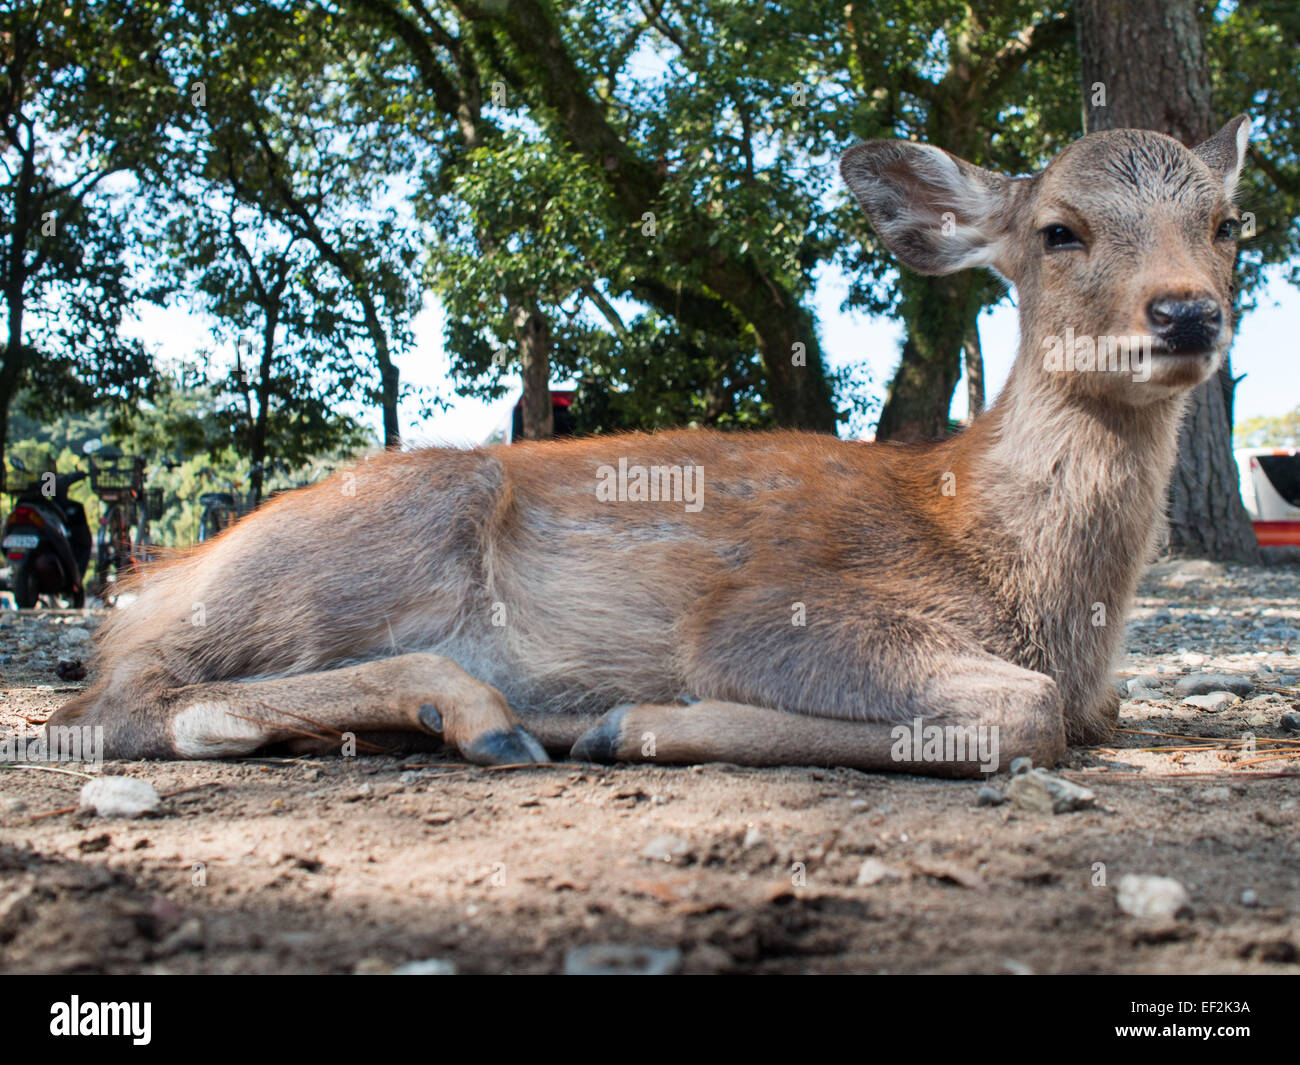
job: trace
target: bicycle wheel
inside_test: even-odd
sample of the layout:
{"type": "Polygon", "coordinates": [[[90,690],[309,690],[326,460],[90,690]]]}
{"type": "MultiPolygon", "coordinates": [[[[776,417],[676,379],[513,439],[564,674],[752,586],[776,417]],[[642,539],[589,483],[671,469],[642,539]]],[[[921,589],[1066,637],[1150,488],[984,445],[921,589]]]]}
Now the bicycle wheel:
{"type": "Polygon", "coordinates": [[[120,504],[114,503],[110,507],[97,538],[96,582],[98,595],[106,605],[112,605],[116,598],[118,585],[125,571],[130,565],[130,538],[125,515],[120,504]]]}
{"type": "Polygon", "coordinates": [[[152,562],[154,557],[151,527],[150,528],[151,517],[147,497],[139,504],[139,512],[140,520],[136,537],[138,552],[138,560],[141,564],[152,562]]]}

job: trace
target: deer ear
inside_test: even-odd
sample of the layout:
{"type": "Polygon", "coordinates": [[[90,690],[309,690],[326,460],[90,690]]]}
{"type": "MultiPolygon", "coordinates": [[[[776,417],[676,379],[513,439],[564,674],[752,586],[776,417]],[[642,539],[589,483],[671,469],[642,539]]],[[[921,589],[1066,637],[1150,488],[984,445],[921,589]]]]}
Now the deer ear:
{"type": "Polygon", "coordinates": [[[841,174],[890,251],[905,265],[922,274],[947,274],[971,267],[996,265],[1008,231],[1004,216],[1010,179],[981,168],[929,145],[900,141],[870,141],[848,148],[841,160],[841,174]]]}
{"type": "Polygon", "coordinates": [[[1225,193],[1229,198],[1233,197],[1246,156],[1251,132],[1251,124],[1248,115],[1242,114],[1232,119],[1211,137],[1194,149],[1194,153],[1222,180],[1225,193]]]}

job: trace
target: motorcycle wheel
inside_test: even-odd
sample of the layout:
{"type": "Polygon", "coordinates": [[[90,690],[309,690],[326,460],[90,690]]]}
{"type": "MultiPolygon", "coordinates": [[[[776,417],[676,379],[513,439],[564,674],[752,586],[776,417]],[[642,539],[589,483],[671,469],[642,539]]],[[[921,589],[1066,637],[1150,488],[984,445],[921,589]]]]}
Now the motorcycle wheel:
{"type": "Polygon", "coordinates": [[[37,606],[39,599],[39,589],[33,564],[36,555],[29,555],[19,567],[14,577],[12,590],[15,600],[16,606],[21,609],[31,609],[37,606]]]}
{"type": "MultiPolygon", "coordinates": [[[[17,572],[12,589],[17,607],[21,609],[33,609],[40,605],[41,592],[37,572],[37,564],[43,552],[36,552],[27,556],[17,572]]],[[[86,596],[84,586],[75,593],[54,593],[53,598],[66,600],[71,608],[84,608],[86,596]]]]}

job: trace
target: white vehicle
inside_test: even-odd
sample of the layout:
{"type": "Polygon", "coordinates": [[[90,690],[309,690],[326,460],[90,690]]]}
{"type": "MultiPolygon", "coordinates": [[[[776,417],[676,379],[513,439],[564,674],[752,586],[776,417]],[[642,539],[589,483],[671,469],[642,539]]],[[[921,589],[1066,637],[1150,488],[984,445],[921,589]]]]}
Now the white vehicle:
{"type": "Polygon", "coordinates": [[[1253,522],[1258,541],[1261,546],[1300,546],[1300,448],[1292,447],[1274,448],[1240,448],[1233,453],[1239,469],[1243,503],[1253,522]]]}

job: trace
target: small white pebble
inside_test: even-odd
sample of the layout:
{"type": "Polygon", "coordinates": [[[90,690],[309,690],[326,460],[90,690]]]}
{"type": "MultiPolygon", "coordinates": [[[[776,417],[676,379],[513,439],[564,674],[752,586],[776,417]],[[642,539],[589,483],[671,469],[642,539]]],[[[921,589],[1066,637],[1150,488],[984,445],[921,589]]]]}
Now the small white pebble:
{"type": "Polygon", "coordinates": [[[111,817],[135,817],[158,810],[160,800],[153,786],[146,781],[122,776],[109,776],[90,781],[80,791],[80,808],[94,811],[98,816],[111,817]]]}

